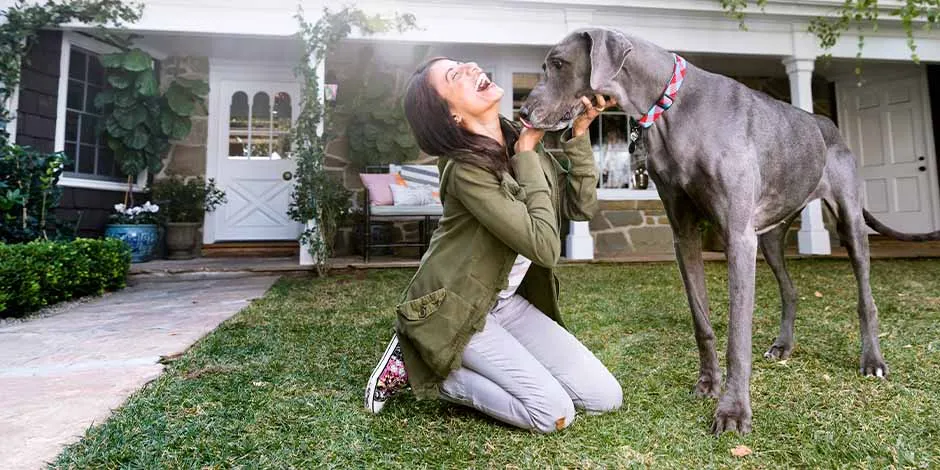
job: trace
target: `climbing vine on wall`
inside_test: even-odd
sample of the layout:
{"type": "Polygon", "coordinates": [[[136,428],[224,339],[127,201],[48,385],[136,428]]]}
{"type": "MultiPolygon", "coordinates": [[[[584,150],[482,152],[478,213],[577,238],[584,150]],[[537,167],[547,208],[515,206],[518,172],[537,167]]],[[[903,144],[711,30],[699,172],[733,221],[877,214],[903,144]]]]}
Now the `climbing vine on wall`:
{"type": "Polygon", "coordinates": [[[321,17],[314,24],[306,20],[301,9],[296,16],[300,25],[300,36],[304,44],[304,55],[296,70],[302,85],[300,106],[301,111],[291,132],[292,154],[297,166],[288,214],[293,219],[306,225],[301,238],[313,258],[318,275],[324,275],[328,268],[328,260],[332,253],[336,230],[347,215],[351,206],[351,193],[345,189],[341,179],[325,168],[325,145],[331,138],[330,132],[320,134],[321,124],[328,124],[329,115],[324,115],[324,109],[320,99],[319,73],[321,64],[325,64],[327,52],[352,33],[354,28],[366,35],[390,31],[402,32],[415,28],[415,17],[408,14],[387,18],[376,15],[371,16],[358,9],[348,7],[335,12],[325,8],[321,17]]]}
{"type": "MultiPolygon", "coordinates": [[[[829,52],[845,33],[851,29],[857,30],[859,40],[857,57],[861,58],[866,32],[878,32],[880,15],[886,10],[890,17],[900,22],[907,38],[907,43],[913,62],[919,62],[914,34],[918,28],[929,32],[940,20],[940,0],[902,0],[902,5],[887,8],[876,0],[844,0],[841,5],[835,7],[832,15],[816,17],[809,22],[808,31],[815,35],[822,49],[829,52]]],[[[745,9],[752,3],[763,10],[769,0],[717,0],[730,17],[738,21],[742,29],[746,29],[744,18],[745,9]]]]}
{"type": "MultiPolygon", "coordinates": [[[[143,4],[127,4],[119,0],[48,0],[44,3],[27,3],[23,0],[17,0],[15,4],[1,13],[6,18],[0,25],[0,121],[8,122],[12,117],[6,105],[19,83],[22,63],[39,31],[45,28],[49,28],[72,22],[78,22],[90,25],[119,27],[122,22],[136,22],[142,13],[143,4]]],[[[5,140],[7,136],[5,130],[0,130],[0,136],[5,140]]]]}

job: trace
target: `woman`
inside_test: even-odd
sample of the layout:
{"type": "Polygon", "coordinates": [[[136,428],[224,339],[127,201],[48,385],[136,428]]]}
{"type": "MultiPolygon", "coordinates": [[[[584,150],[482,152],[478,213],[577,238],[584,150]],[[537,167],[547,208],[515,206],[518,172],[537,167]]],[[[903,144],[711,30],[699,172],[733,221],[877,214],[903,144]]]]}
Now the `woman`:
{"type": "Polygon", "coordinates": [[[372,375],[366,389],[366,407],[377,413],[389,397],[409,382],[418,398],[440,398],[476,409],[499,420],[521,428],[547,433],[566,428],[575,418],[575,407],[592,413],[619,409],[623,393],[617,381],[592,353],[564,328],[557,305],[558,285],[553,270],[560,256],[560,219],[588,220],[596,210],[596,172],[587,130],[591,122],[607,104],[599,95],[597,108],[583,97],[586,111],[572,123],[572,138],[563,143],[567,161],[558,161],[539,145],[544,132],[527,128],[520,131],[497,113],[504,90],[490,81],[477,65],[438,57],[422,65],[411,79],[404,101],[405,113],[419,146],[427,154],[440,156],[443,216],[418,269],[397,308],[396,334],[372,375]]]}

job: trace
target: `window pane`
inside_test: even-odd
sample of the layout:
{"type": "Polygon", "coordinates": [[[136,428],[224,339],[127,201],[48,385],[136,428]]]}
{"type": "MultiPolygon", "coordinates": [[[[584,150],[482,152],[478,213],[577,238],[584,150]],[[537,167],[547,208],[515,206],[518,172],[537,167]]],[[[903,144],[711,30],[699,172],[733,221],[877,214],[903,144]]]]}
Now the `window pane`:
{"type": "Polygon", "coordinates": [[[94,174],[95,152],[95,145],[79,145],[79,151],[78,172],[83,173],[94,174]]]}
{"type": "Polygon", "coordinates": [[[111,177],[119,177],[116,170],[115,159],[113,153],[108,146],[101,141],[98,151],[98,161],[97,174],[102,176],[111,177]]]}
{"type": "Polygon", "coordinates": [[[259,92],[254,95],[252,103],[250,144],[251,148],[250,153],[251,157],[260,157],[265,158],[270,156],[271,150],[271,106],[269,94],[263,92],[259,92]]]}
{"type": "Polygon", "coordinates": [[[86,80],[86,55],[82,52],[73,48],[70,51],[69,73],[69,77],[73,79],[82,80],[86,80]]]}
{"type": "Polygon", "coordinates": [[[85,106],[84,110],[90,113],[99,114],[99,110],[95,107],[94,102],[95,98],[101,90],[101,88],[93,85],[89,85],[87,91],[85,102],[85,106]]]}
{"type": "Polygon", "coordinates": [[[100,85],[104,85],[104,69],[96,55],[88,55],[88,74],[87,81],[91,84],[100,85]]]}
{"type": "Polygon", "coordinates": [[[236,157],[243,157],[247,156],[247,147],[249,120],[249,110],[247,93],[242,92],[237,92],[232,95],[230,107],[229,134],[229,156],[236,157]]]}
{"type": "Polygon", "coordinates": [[[83,110],[84,102],[84,83],[76,80],[69,80],[67,90],[67,109],[83,110]]]}
{"type": "Polygon", "coordinates": [[[512,78],[513,108],[516,109],[520,108],[523,104],[526,98],[538,81],[540,74],[536,73],[514,73],[512,78]]]}
{"type": "Polygon", "coordinates": [[[291,99],[290,95],[284,92],[276,94],[273,113],[274,125],[275,131],[286,131],[290,129],[292,121],[292,114],[291,99]]]}
{"type": "Polygon", "coordinates": [[[78,125],[79,117],[77,113],[73,111],[67,111],[66,116],[65,140],[75,142],[78,138],[78,125]]]}
{"type": "Polygon", "coordinates": [[[64,171],[70,172],[74,172],[76,167],[77,160],[76,159],[77,156],[76,151],[76,144],[66,142],[64,150],[67,156],[69,161],[65,166],[64,171]]]}
{"type": "Polygon", "coordinates": [[[80,142],[84,144],[90,144],[94,145],[98,140],[98,136],[96,130],[97,118],[89,115],[83,115],[81,118],[80,142]]]}

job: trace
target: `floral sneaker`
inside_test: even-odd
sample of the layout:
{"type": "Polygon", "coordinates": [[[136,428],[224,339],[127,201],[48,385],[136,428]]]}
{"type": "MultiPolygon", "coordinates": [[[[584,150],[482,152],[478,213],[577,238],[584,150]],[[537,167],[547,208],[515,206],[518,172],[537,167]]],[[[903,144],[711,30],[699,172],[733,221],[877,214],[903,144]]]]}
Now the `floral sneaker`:
{"type": "Polygon", "coordinates": [[[379,413],[388,399],[408,386],[408,378],[405,370],[398,338],[396,333],[392,338],[381,359],[370,377],[365,390],[365,408],[375,414],[379,413]]]}

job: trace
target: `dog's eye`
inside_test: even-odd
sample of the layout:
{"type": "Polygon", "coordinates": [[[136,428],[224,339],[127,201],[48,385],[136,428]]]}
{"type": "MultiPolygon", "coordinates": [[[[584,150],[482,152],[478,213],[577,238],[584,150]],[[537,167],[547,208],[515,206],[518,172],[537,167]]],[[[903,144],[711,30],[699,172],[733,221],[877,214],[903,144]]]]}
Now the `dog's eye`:
{"type": "Polygon", "coordinates": [[[550,62],[551,66],[556,69],[561,69],[563,65],[563,61],[556,59],[551,59],[550,62]]]}

